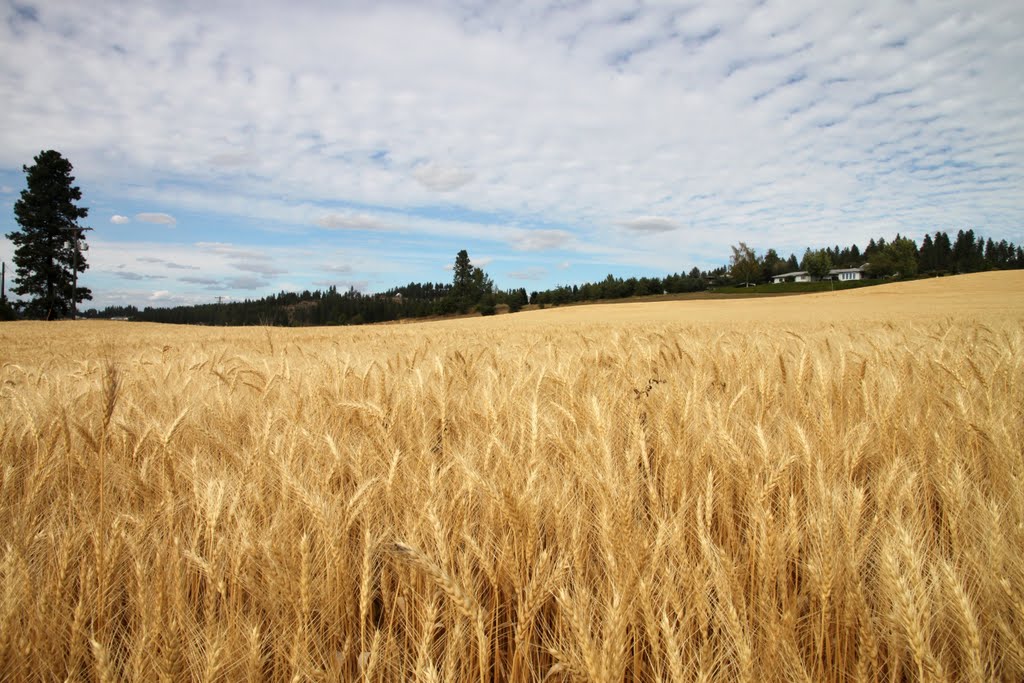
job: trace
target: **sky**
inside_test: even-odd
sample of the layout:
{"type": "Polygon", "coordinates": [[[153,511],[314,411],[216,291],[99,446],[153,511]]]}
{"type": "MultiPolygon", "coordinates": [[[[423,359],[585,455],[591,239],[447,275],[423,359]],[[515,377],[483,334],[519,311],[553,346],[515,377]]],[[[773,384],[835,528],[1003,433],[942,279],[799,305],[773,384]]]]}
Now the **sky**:
{"type": "MultiPolygon", "coordinates": [[[[503,288],[539,289],[618,276],[660,275],[727,264],[731,243],[800,254],[807,246],[866,244],[870,238],[972,228],[986,236],[1024,244],[1024,5],[1018,0],[856,2],[805,0],[746,2],[408,1],[21,1],[0,0],[0,234],[17,229],[12,208],[25,183],[22,167],[42,150],[56,149],[71,161],[88,213],[90,268],[80,281],[94,291],[92,305],[162,306],[261,297],[272,293],[334,286],[372,292],[413,281],[449,282],[455,254],[462,248],[503,288]]],[[[12,244],[0,238],[11,286],[12,244]]]]}

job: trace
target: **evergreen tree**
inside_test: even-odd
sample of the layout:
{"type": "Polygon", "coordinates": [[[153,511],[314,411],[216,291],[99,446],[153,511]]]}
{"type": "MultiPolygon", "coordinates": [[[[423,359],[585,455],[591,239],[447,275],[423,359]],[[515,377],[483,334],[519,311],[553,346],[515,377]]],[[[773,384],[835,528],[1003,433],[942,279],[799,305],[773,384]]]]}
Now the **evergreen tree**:
{"type": "Polygon", "coordinates": [[[28,186],[14,206],[15,218],[21,229],[7,234],[16,247],[13,259],[16,267],[15,286],[11,289],[15,294],[31,297],[22,305],[27,316],[51,319],[64,317],[72,313],[76,303],[92,298],[90,289],[75,286],[76,272],[84,272],[88,266],[78,247],[83,238],[83,228],[77,221],[87,216],[88,209],[75,204],[82,196],[79,188],[73,185],[72,166],[58,151],[41,151],[31,167],[23,166],[28,186]]]}
{"type": "Polygon", "coordinates": [[[929,273],[936,270],[936,260],[934,243],[930,235],[926,233],[923,239],[919,251],[918,268],[919,272],[925,273],[929,273]]]}
{"type": "Polygon", "coordinates": [[[492,294],[494,289],[493,280],[480,268],[474,267],[472,272],[473,276],[472,281],[472,290],[473,298],[477,301],[483,297],[492,294]]]}
{"type": "Polygon", "coordinates": [[[990,237],[985,243],[984,252],[984,267],[987,269],[1000,266],[1000,261],[996,245],[990,237]]]}
{"type": "Polygon", "coordinates": [[[454,286],[457,288],[465,288],[470,285],[472,278],[472,266],[467,251],[464,249],[458,252],[454,264],[454,286]]]}
{"type": "Polygon", "coordinates": [[[941,272],[945,272],[952,269],[953,259],[951,242],[948,235],[945,232],[937,231],[934,237],[934,249],[935,269],[941,272]]]}
{"type": "Polygon", "coordinates": [[[458,252],[455,259],[453,271],[453,285],[451,293],[451,298],[454,309],[464,313],[477,302],[473,291],[475,287],[474,271],[467,251],[463,249],[458,252]]]}
{"type": "Polygon", "coordinates": [[[508,298],[508,304],[510,312],[515,312],[520,310],[529,303],[529,298],[525,289],[526,288],[519,288],[510,292],[508,298]]]}
{"type": "Polygon", "coordinates": [[[485,298],[493,294],[494,290],[493,280],[480,268],[472,266],[467,250],[460,250],[456,256],[453,269],[453,282],[450,292],[445,301],[439,303],[440,312],[456,312],[465,313],[478,304],[485,298]]]}
{"type": "Polygon", "coordinates": [[[774,249],[768,249],[761,261],[761,280],[766,282],[771,280],[772,276],[785,272],[786,268],[786,263],[782,260],[774,249]]]}
{"type": "Polygon", "coordinates": [[[984,242],[980,239],[976,241],[973,228],[966,231],[960,230],[952,249],[952,259],[954,267],[958,273],[974,272],[982,269],[984,264],[984,242]]]}

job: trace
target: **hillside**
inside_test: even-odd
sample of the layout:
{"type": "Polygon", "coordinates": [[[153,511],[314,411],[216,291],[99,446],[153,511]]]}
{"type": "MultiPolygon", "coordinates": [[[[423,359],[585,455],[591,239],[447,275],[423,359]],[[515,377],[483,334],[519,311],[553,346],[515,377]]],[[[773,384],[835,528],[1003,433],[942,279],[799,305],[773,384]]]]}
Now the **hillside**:
{"type": "Polygon", "coordinates": [[[227,328],[90,321],[0,323],[0,680],[205,680],[530,681],[1024,680],[1024,463],[1024,276],[991,273],[800,297],[583,306],[416,324],[323,328],[227,328]]]}
{"type": "Polygon", "coordinates": [[[859,289],[777,297],[626,303],[611,305],[581,305],[516,313],[515,320],[466,320],[453,323],[457,325],[498,325],[541,322],[554,324],[638,322],[690,323],[703,322],[781,322],[812,323],[818,321],[889,320],[895,316],[906,320],[952,316],[973,318],[990,315],[1020,319],[1024,316],[1024,271],[1000,271],[900,282],[859,289]]]}

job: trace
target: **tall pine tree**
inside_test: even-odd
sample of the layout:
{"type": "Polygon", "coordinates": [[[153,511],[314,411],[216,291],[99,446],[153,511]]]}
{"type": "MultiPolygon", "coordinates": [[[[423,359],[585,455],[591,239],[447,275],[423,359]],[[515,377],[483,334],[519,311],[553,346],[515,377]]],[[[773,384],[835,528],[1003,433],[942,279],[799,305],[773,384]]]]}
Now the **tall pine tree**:
{"type": "Polygon", "coordinates": [[[92,298],[90,289],[75,286],[75,271],[84,272],[88,266],[77,245],[83,240],[83,227],[77,222],[87,216],[88,209],[75,204],[82,196],[79,188],[73,185],[72,166],[57,150],[41,151],[32,166],[23,166],[28,186],[14,206],[15,219],[22,229],[6,234],[16,247],[13,258],[16,269],[14,293],[29,298],[20,304],[27,316],[50,320],[67,316],[73,311],[75,303],[92,298]]]}
{"type": "Polygon", "coordinates": [[[931,236],[926,233],[923,238],[921,246],[919,250],[919,272],[932,273],[936,270],[936,256],[934,243],[931,236]]]}

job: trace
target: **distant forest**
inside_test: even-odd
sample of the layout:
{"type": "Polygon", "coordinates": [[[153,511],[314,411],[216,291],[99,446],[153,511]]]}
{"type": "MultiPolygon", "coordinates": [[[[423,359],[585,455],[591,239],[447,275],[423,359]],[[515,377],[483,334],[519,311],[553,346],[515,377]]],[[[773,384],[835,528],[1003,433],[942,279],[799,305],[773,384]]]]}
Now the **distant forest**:
{"type": "Polygon", "coordinates": [[[1004,240],[998,242],[975,235],[973,230],[960,230],[952,241],[944,231],[925,236],[920,244],[898,235],[891,241],[872,239],[862,251],[857,245],[807,250],[799,261],[794,253],[784,259],[772,248],[760,256],[747,249],[744,267],[749,270],[745,277],[735,277],[736,263],[704,272],[695,267],[685,274],[675,273],[662,277],[620,278],[609,275],[603,280],[527,293],[525,287],[499,291],[483,270],[472,267],[465,249],[456,256],[452,283],[412,283],[370,295],[353,289],[339,291],[333,286],[324,291],[282,292],[262,298],[242,301],[161,308],[153,307],[111,306],[102,310],[90,309],[83,316],[93,318],[128,318],[132,320],[178,324],[306,326],[323,325],[353,325],[457,314],[491,315],[500,311],[516,312],[529,304],[544,306],[662,294],[697,292],[724,285],[769,283],[773,276],[800,270],[814,271],[813,263],[839,268],[867,266],[871,278],[907,278],[976,272],[988,270],[1024,268],[1024,249],[1004,240]]]}

